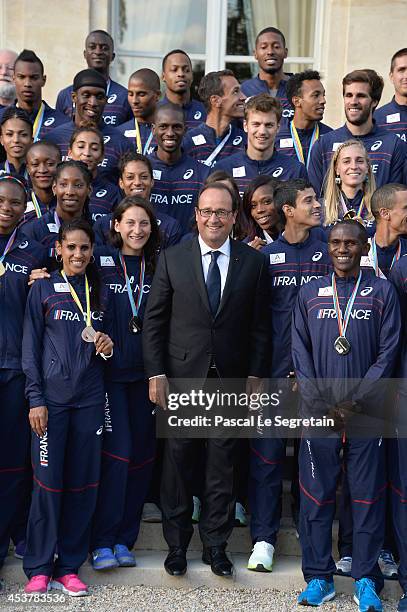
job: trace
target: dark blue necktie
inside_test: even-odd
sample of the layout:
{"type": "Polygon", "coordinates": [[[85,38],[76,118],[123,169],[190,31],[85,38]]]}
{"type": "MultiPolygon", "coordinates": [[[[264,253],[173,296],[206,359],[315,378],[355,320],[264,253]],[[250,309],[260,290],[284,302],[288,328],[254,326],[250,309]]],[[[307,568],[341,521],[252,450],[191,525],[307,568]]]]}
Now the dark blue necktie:
{"type": "Polygon", "coordinates": [[[207,278],[206,282],[207,290],[211,311],[213,316],[215,316],[219,307],[221,295],[221,277],[219,267],[217,261],[221,251],[211,251],[211,261],[209,266],[207,278]]]}

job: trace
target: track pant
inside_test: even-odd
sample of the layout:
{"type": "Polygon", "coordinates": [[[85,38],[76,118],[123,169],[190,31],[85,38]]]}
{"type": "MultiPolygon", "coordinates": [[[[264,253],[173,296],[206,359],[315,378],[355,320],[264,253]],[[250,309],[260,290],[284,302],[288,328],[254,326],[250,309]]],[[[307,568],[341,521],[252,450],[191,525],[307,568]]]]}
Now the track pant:
{"type": "Polygon", "coordinates": [[[399,554],[400,560],[398,571],[400,584],[405,593],[407,590],[407,437],[402,438],[400,437],[389,441],[391,459],[389,463],[390,467],[390,484],[392,508],[393,524],[396,542],[399,554]]]}
{"type": "MultiPolygon", "coordinates": [[[[341,456],[342,441],[339,435],[319,439],[301,439],[299,460],[301,500],[300,509],[300,538],[302,549],[302,567],[305,580],[308,582],[313,578],[331,579],[336,567],[332,555],[332,525],[335,513],[336,489],[341,470],[341,456]]],[[[358,580],[363,577],[369,577],[375,580],[378,590],[384,584],[377,560],[382,546],[384,535],[386,478],[385,467],[385,446],[380,439],[349,439],[345,442],[344,459],[347,471],[351,502],[353,522],[353,544],[352,577],[358,580]]]]}
{"type": "Polygon", "coordinates": [[[30,471],[29,464],[30,430],[28,418],[28,408],[24,393],[25,377],[21,372],[10,370],[0,370],[0,415],[1,419],[0,434],[0,567],[8,552],[10,537],[15,531],[25,515],[26,508],[29,497],[29,485],[30,471]]]}
{"type": "Polygon", "coordinates": [[[94,517],[91,549],[106,547],[112,548],[116,544],[125,544],[129,549],[133,548],[138,536],[143,505],[149,489],[154,465],[155,451],[155,419],[152,413],[153,406],[148,397],[148,386],[144,380],[130,383],[108,382],[106,386],[108,399],[105,410],[105,430],[103,443],[101,475],[96,512],[94,517]]]}
{"type": "Polygon", "coordinates": [[[48,422],[46,434],[41,438],[32,433],[31,451],[34,485],[28,523],[26,552],[23,563],[24,571],[29,578],[39,574],[58,577],[77,572],[88,556],[92,515],[95,509],[99,480],[102,444],[103,422],[103,404],[85,408],[74,406],[63,408],[48,405],[48,422]],[[58,557],[54,564],[54,553],[58,546],[58,557]]]}

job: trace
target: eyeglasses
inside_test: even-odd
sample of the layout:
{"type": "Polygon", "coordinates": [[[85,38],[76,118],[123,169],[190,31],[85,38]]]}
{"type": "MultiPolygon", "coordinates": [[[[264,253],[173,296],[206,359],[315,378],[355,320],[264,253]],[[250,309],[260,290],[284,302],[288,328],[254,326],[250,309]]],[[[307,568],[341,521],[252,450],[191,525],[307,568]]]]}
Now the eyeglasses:
{"type": "Polygon", "coordinates": [[[201,216],[201,217],[205,218],[209,218],[214,214],[219,219],[226,219],[230,216],[229,215],[233,214],[233,211],[231,211],[223,209],[214,210],[210,209],[203,209],[197,208],[197,210],[201,216]]]}

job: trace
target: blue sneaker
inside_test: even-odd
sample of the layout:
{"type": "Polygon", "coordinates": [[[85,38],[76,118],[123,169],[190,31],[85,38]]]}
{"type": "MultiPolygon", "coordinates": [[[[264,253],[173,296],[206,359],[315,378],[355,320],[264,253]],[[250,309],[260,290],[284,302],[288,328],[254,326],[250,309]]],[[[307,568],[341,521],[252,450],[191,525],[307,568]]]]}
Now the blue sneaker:
{"type": "Polygon", "coordinates": [[[120,567],[132,567],[136,566],[136,560],[135,556],[125,545],[121,544],[116,544],[114,547],[114,554],[117,561],[120,567]]]}
{"type": "Polygon", "coordinates": [[[92,565],[94,570],[102,570],[115,568],[119,566],[119,564],[111,549],[109,548],[96,548],[91,554],[91,559],[92,565]]]}
{"type": "Polygon", "coordinates": [[[359,612],[382,612],[383,609],[381,601],[377,594],[374,581],[368,578],[362,578],[355,582],[355,589],[354,600],[358,605],[359,612]]]}
{"type": "Polygon", "coordinates": [[[305,590],[300,595],[297,601],[299,605],[319,606],[325,602],[332,600],[336,595],[333,581],[329,581],[324,579],[313,578],[308,584],[305,590]]]}
{"type": "Polygon", "coordinates": [[[406,612],[407,610],[407,591],[406,591],[401,598],[398,604],[397,611],[398,612],[406,612]]]}

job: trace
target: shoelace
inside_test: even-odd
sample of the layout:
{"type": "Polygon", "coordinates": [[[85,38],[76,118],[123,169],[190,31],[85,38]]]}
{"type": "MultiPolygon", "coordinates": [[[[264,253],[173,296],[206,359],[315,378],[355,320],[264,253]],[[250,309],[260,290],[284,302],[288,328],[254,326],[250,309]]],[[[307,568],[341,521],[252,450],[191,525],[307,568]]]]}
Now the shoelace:
{"type": "Polygon", "coordinates": [[[309,586],[316,586],[320,589],[321,593],[324,593],[328,585],[327,581],[320,579],[315,579],[317,578],[310,580],[309,586]]]}
{"type": "Polygon", "coordinates": [[[360,596],[365,592],[363,591],[369,590],[373,592],[376,597],[377,597],[377,593],[376,591],[374,582],[370,579],[368,578],[364,578],[359,581],[360,587],[359,596],[360,596]]]}
{"type": "Polygon", "coordinates": [[[395,564],[395,562],[392,553],[386,551],[382,551],[380,555],[380,559],[386,564],[395,564]]]}

